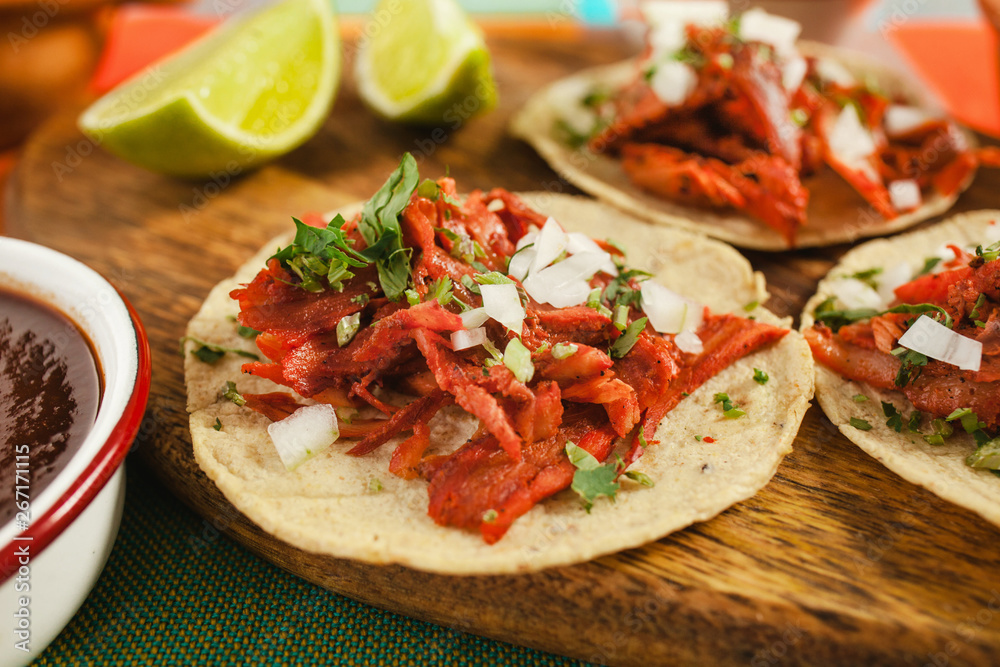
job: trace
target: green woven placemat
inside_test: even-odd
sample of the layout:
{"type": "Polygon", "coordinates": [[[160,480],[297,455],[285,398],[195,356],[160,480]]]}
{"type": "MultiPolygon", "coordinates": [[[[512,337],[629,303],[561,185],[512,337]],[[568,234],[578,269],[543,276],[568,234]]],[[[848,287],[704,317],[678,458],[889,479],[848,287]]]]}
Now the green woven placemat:
{"type": "Polygon", "coordinates": [[[96,586],[74,619],[32,665],[288,665],[533,665],[558,666],[583,664],[575,661],[487,639],[378,610],[308,583],[249,553],[216,531],[205,531],[206,523],[172,496],[139,462],[129,459],[126,475],[126,499],[120,532],[108,562],[96,586]]]}

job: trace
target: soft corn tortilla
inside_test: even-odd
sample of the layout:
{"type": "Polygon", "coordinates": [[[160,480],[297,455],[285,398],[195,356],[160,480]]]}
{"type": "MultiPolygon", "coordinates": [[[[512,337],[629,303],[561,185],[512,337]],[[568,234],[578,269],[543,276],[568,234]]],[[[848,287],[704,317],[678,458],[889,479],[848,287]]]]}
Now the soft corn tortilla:
{"type": "MultiPolygon", "coordinates": [[[[788,250],[789,246],[783,236],[762,222],[740,211],[685,206],[654,195],[634,185],[621,167],[618,159],[584,147],[574,149],[563,142],[556,124],[569,108],[594,90],[613,91],[634,78],[636,64],[632,60],[586,70],[551,84],[532,96],[511,122],[510,132],[531,144],[565,181],[639,218],[708,235],[745,248],[770,251],[788,250]]],[[[795,248],[826,246],[899,231],[947,211],[972,181],[972,174],[954,195],[947,197],[937,194],[927,196],[920,208],[886,221],[845,181],[831,169],[825,167],[818,175],[802,180],[810,195],[807,224],[798,230],[795,248]]],[[[899,96],[913,104],[924,105],[920,92],[909,85],[900,74],[858,54],[810,42],[799,42],[802,54],[837,60],[860,81],[872,80],[891,97],[899,96]]],[[[974,136],[964,132],[970,147],[975,145],[974,136]]]]}
{"type": "MultiPolygon", "coordinates": [[[[192,438],[197,462],[233,504],[270,534],[307,551],[380,564],[396,563],[427,571],[454,574],[492,574],[522,572],[578,562],[650,542],[697,521],[706,520],[754,494],[770,480],[793,440],[813,393],[812,359],[805,341],[794,330],[776,345],[739,361],[686,398],[659,426],[659,445],[651,446],[635,467],[655,480],[655,488],[645,488],[625,479],[615,502],[600,497],[588,515],[574,491],[566,490],[524,514],[498,543],[488,546],[478,533],[438,526],[427,516],[427,484],[423,480],[405,481],[387,472],[393,441],[365,457],[347,456],[350,443],[338,443],[292,472],[285,471],[265,430],[269,421],[220,397],[220,388],[233,379],[242,393],[285,390],[259,378],[240,375],[240,357],[230,354],[215,364],[205,364],[188,353],[185,367],[192,438]],[[726,420],[712,395],[725,391],[748,415],[726,420]],[[771,377],[764,387],[753,380],[755,367],[771,377]],[[714,437],[716,443],[696,442],[695,435],[714,437]],[[378,480],[382,489],[372,492],[370,480],[378,480]]],[[[616,240],[629,250],[630,264],[650,268],[663,283],[720,311],[743,312],[743,305],[767,298],[762,276],[753,272],[748,262],[729,246],[681,231],[651,228],[597,202],[567,196],[535,193],[524,198],[535,207],[556,217],[566,228],[616,240]]],[[[237,284],[249,282],[283,240],[270,243],[232,278],[218,284],[188,327],[188,335],[223,345],[253,350],[253,343],[237,336],[232,318],[238,307],[227,295],[237,284]]],[[[455,448],[475,429],[474,419],[455,408],[432,421],[432,440],[440,450],[455,448]]],[[[751,313],[762,320],[780,322],[759,306],[751,313]]]]}
{"type": "MultiPolygon", "coordinates": [[[[941,446],[930,445],[921,437],[905,431],[899,433],[887,426],[881,402],[890,402],[905,416],[915,409],[902,393],[875,389],[864,383],[849,381],[817,362],[815,366],[817,400],[825,413],[846,437],[900,476],[913,483],[925,487],[942,498],[978,513],[992,523],[1000,525],[1000,479],[987,470],[977,470],[966,465],[965,459],[975,449],[975,442],[956,425],[956,432],[941,446]],[[864,432],[849,425],[852,417],[866,420],[873,428],[864,432]],[[856,402],[853,397],[859,394],[869,397],[867,401],[856,402]]],[[[890,267],[905,261],[919,269],[925,258],[933,255],[945,244],[953,243],[961,246],[980,242],[984,228],[993,220],[1000,220],[1000,211],[980,211],[956,216],[934,227],[889,239],[872,241],[850,251],[819,285],[817,293],[807,303],[801,319],[802,331],[814,324],[813,310],[831,294],[830,285],[833,278],[876,267],[890,267]]]]}

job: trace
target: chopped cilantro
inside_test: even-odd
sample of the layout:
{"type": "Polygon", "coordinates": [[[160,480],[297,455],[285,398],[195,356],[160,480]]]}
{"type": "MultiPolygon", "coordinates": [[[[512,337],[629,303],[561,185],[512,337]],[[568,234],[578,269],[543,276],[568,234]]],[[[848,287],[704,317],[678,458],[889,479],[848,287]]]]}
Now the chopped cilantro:
{"type": "Polygon", "coordinates": [[[379,492],[383,490],[383,483],[377,478],[373,477],[369,479],[367,487],[368,492],[374,494],[379,492]]]}
{"type": "Polygon", "coordinates": [[[854,403],[855,402],[864,402],[868,400],[867,396],[863,394],[857,394],[853,396],[854,403]]]}
{"type": "Polygon", "coordinates": [[[231,348],[207,342],[192,336],[185,336],[180,339],[180,344],[181,354],[183,354],[184,343],[188,341],[194,342],[198,347],[190,352],[201,361],[207,363],[214,363],[223,357],[226,353],[230,353],[255,360],[259,359],[258,355],[252,352],[247,351],[235,348],[231,348]]]}
{"type": "Polygon", "coordinates": [[[635,481],[644,486],[652,488],[656,485],[651,478],[646,474],[639,471],[633,471],[629,470],[624,472],[625,476],[634,481],[635,481]]]}
{"type": "Polygon", "coordinates": [[[1000,437],[982,442],[972,454],[967,457],[966,462],[970,467],[994,470],[1000,470],[1000,437]]]}
{"type": "Polygon", "coordinates": [[[986,424],[978,420],[978,415],[969,408],[961,408],[954,411],[944,419],[949,422],[959,420],[966,433],[973,434],[978,431],[986,428],[986,424]]]}
{"type": "Polygon", "coordinates": [[[558,343],[552,348],[551,355],[556,359],[562,360],[569,357],[576,353],[578,349],[578,345],[573,343],[558,343]]]}
{"type": "Polygon", "coordinates": [[[529,382],[533,376],[534,372],[534,366],[531,360],[531,352],[524,345],[520,339],[515,337],[510,339],[503,354],[503,363],[513,374],[517,380],[525,384],[529,382]]]}
{"type": "Polygon", "coordinates": [[[753,377],[754,381],[761,385],[765,385],[769,381],[769,377],[768,373],[757,368],[752,369],[754,372],[753,377]]]}
{"type": "Polygon", "coordinates": [[[894,382],[899,387],[904,387],[910,382],[917,379],[921,372],[922,367],[928,363],[928,357],[921,353],[902,347],[898,347],[890,352],[895,356],[900,359],[901,365],[894,382]]]}
{"type": "Polygon", "coordinates": [[[847,277],[857,280],[866,284],[874,289],[877,289],[878,284],[874,277],[881,273],[884,270],[880,267],[873,268],[851,274],[847,277]]]}
{"type": "Polygon", "coordinates": [[[217,417],[213,426],[214,430],[219,431],[221,431],[223,427],[221,420],[217,417]]]}
{"type": "Polygon", "coordinates": [[[694,438],[696,441],[701,442],[703,438],[701,435],[695,435],[694,438]]]}
{"type": "Polygon", "coordinates": [[[410,262],[412,249],[403,247],[399,216],[408,204],[411,196],[417,187],[419,177],[417,163],[411,154],[405,153],[398,168],[392,173],[384,184],[364,206],[358,228],[368,247],[359,253],[366,259],[375,262],[383,292],[392,301],[398,301],[409,283],[411,271],[410,262]]]}
{"type": "Polygon", "coordinates": [[[867,431],[871,430],[872,426],[865,420],[853,417],[851,417],[849,421],[851,426],[860,430],[867,431]]]}
{"type": "Polygon", "coordinates": [[[986,297],[985,293],[980,293],[974,305],[973,310],[969,314],[970,319],[978,319],[980,316],[980,310],[983,306],[985,302],[986,297]]]}
{"type": "Polygon", "coordinates": [[[237,333],[240,337],[248,339],[255,339],[261,332],[251,327],[241,325],[237,327],[237,333]]]}
{"type": "Polygon", "coordinates": [[[922,418],[922,413],[918,410],[914,410],[911,414],[908,420],[907,425],[910,431],[919,432],[920,425],[922,418]]]}
{"type": "Polygon", "coordinates": [[[924,435],[925,441],[932,445],[943,445],[945,440],[952,435],[954,430],[951,424],[943,419],[937,418],[931,422],[932,433],[924,435]]]}
{"type": "Polygon", "coordinates": [[[894,430],[898,433],[902,431],[903,425],[902,415],[898,411],[892,403],[882,401],[881,403],[884,415],[887,417],[886,425],[894,430]]]}
{"type": "Polygon", "coordinates": [[[593,288],[589,294],[585,305],[590,308],[592,308],[610,319],[612,316],[612,311],[601,302],[601,288],[593,288]]]}
{"type": "Polygon", "coordinates": [[[747,312],[751,312],[761,305],[757,299],[748,303],[743,306],[743,310],[747,312]]]}
{"type": "Polygon", "coordinates": [[[746,413],[733,403],[729,397],[728,394],[719,392],[714,395],[714,402],[722,404],[723,415],[729,419],[734,419],[745,415],[746,413]]]}
{"type": "Polygon", "coordinates": [[[620,359],[627,355],[637,341],[639,335],[645,327],[647,322],[647,317],[635,319],[614,342],[611,346],[610,351],[611,358],[620,359]]]}
{"type": "Polygon", "coordinates": [[[619,488],[617,465],[612,461],[602,465],[593,455],[570,441],[566,442],[565,451],[570,461],[576,469],[572,482],[571,487],[581,498],[585,509],[589,513],[595,500],[602,495],[613,500],[619,488]]]}
{"type": "Polygon", "coordinates": [[[237,390],[234,381],[227,381],[222,393],[223,397],[229,400],[235,404],[242,407],[247,402],[237,390]]]}
{"type": "Polygon", "coordinates": [[[323,278],[332,289],[342,290],[344,281],[354,276],[349,267],[359,268],[368,265],[366,258],[352,248],[353,241],[347,238],[342,228],[346,222],[339,213],[325,228],[313,227],[293,218],[296,229],[296,234],[291,245],[279,249],[271,258],[279,260],[283,265],[297,275],[300,280],[298,286],[308,291],[317,292],[324,290],[323,278]]]}
{"type": "Polygon", "coordinates": [[[925,275],[929,273],[942,261],[942,257],[930,257],[925,259],[925,263],[921,269],[917,274],[918,276],[925,275]]]}

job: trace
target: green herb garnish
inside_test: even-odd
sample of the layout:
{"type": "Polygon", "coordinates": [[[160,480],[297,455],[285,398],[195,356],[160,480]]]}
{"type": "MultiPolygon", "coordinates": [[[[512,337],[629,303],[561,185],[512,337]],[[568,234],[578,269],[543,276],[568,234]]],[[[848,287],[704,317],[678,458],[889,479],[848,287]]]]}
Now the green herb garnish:
{"type": "Polygon", "coordinates": [[[620,486],[617,480],[618,472],[616,462],[609,462],[602,465],[593,455],[570,441],[567,441],[565,448],[566,453],[576,470],[573,477],[571,487],[581,498],[585,509],[589,513],[595,500],[601,496],[605,496],[613,500],[620,486]]]}
{"type": "Polygon", "coordinates": [[[894,430],[898,433],[902,431],[903,425],[902,415],[898,411],[893,404],[883,401],[881,403],[884,415],[887,417],[886,425],[894,430]]]}
{"type": "Polygon", "coordinates": [[[237,390],[234,381],[227,381],[222,393],[223,397],[241,407],[245,405],[246,401],[237,390]]]}
{"type": "Polygon", "coordinates": [[[729,397],[728,394],[719,392],[714,395],[714,402],[722,404],[723,415],[727,418],[732,419],[738,418],[745,415],[746,413],[733,403],[729,397]]]}
{"type": "Polygon", "coordinates": [[[259,356],[255,353],[240,349],[227,347],[207,342],[192,336],[185,336],[180,339],[180,350],[182,355],[184,351],[184,343],[188,341],[196,343],[199,346],[190,352],[201,361],[207,363],[215,363],[227,353],[235,354],[249,359],[258,360],[259,356]]]}
{"type": "Polygon", "coordinates": [[[761,385],[765,385],[769,381],[769,377],[768,373],[757,368],[752,369],[754,373],[753,377],[754,381],[761,385]]]}
{"type": "Polygon", "coordinates": [[[214,430],[219,431],[221,431],[223,427],[221,420],[217,417],[213,426],[214,430]]]}
{"type": "Polygon", "coordinates": [[[871,430],[872,426],[865,420],[857,418],[851,417],[849,421],[851,426],[860,430],[867,431],[871,430]]]}
{"type": "Polygon", "coordinates": [[[406,207],[417,186],[419,175],[416,161],[410,153],[405,153],[399,166],[377,192],[364,206],[358,228],[368,247],[359,253],[367,259],[375,262],[383,292],[392,301],[398,301],[409,284],[411,272],[410,261],[412,249],[403,247],[399,216],[406,207]]]}
{"type": "Polygon", "coordinates": [[[637,341],[639,335],[645,327],[647,322],[647,317],[635,319],[614,342],[611,346],[610,351],[610,357],[617,359],[623,358],[630,351],[637,341]]]}

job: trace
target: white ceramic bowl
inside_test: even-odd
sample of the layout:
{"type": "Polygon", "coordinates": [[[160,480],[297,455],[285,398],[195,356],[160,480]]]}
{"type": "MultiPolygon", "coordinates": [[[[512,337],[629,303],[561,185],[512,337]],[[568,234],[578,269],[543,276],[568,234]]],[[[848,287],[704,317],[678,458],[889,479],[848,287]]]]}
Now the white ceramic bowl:
{"type": "Polygon", "coordinates": [[[0,644],[0,665],[25,664],[44,649],[72,617],[98,578],[116,536],[124,497],[123,461],[140,427],[149,393],[151,361],[145,331],[131,306],[109,282],[85,265],[65,255],[33,243],[0,237],[0,287],[27,293],[63,311],[81,328],[93,344],[103,376],[103,391],[95,423],[78,450],[42,492],[30,498],[30,523],[23,533],[13,521],[0,528],[0,644]]]}

